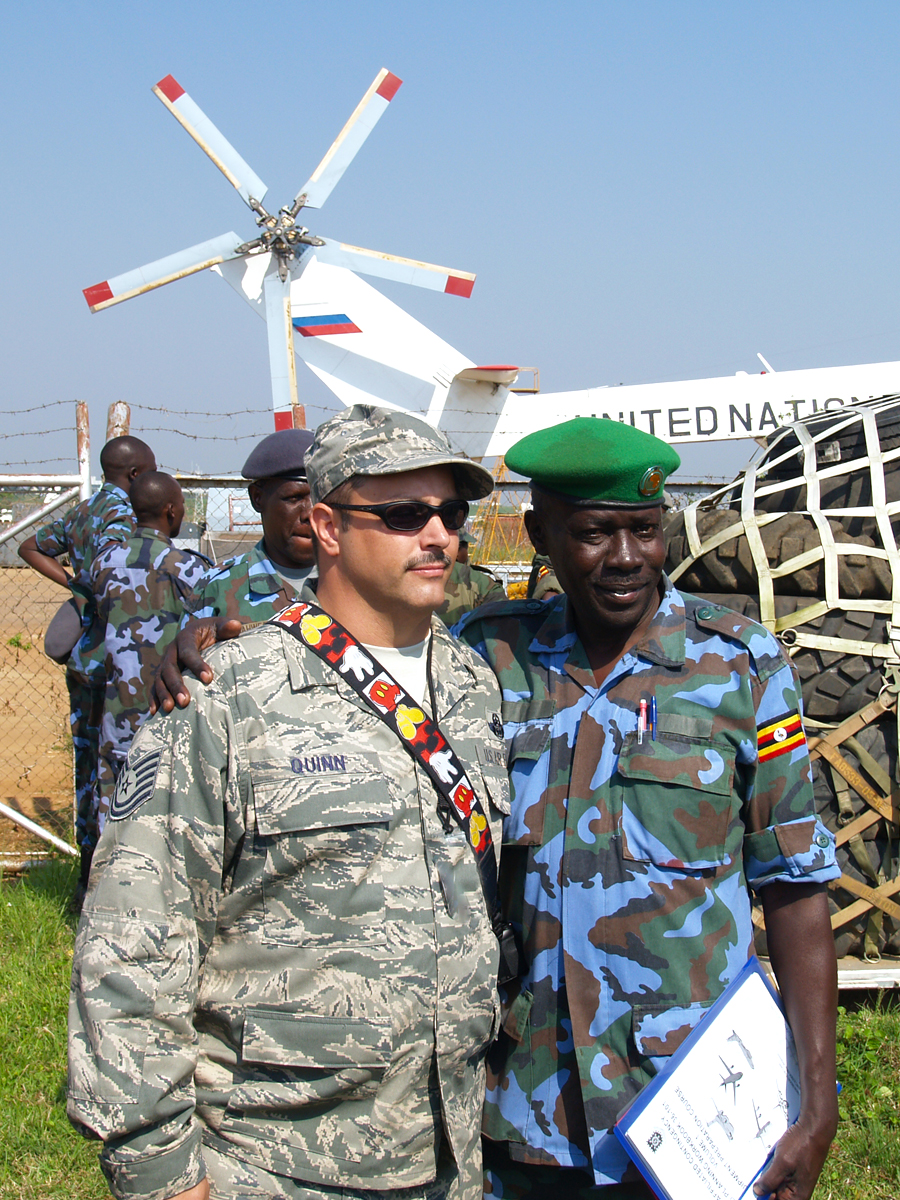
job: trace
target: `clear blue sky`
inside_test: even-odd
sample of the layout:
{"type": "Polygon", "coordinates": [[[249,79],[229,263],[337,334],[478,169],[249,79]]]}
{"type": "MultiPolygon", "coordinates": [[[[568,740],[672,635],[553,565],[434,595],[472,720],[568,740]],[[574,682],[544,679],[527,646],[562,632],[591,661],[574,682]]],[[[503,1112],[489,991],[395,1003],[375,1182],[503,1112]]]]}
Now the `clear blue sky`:
{"type": "MultiPolygon", "coordinates": [[[[779,369],[900,359],[900,317],[897,312],[898,70],[900,7],[894,3],[753,3],[458,0],[454,3],[273,0],[261,6],[226,1],[35,3],[6,11],[1,64],[4,264],[4,461],[15,468],[71,469],[75,435],[46,432],[71,423],[74,398],[89,401],[96,471],[108,403],[123,398],[134,404],[133,431],[148,438],[166,468],[238,471],[254,441],[271,429],[265,328],[222,281],[207,272],[91,316],[80,289],[231,229],[249,238],[256,228],[239,197],[149,91],[168,72],[180,81],[267,183],[275,209],[294,196],[382,65],[405,80],[393,104],[311,227],[345,241],[479,273],[470,301],[384,284],[386,293],[476,361],[539,365],[544,391],[756,371],[758,349],[779,369]],[[55,400],[67,405],[31,413],[23,411],[55,400]]],[[[331,395],[299,364],[301,394],[315,423],[331,395]]],[[[688,458],[695,474],[720,473],[706,446],[688,458]]]]}

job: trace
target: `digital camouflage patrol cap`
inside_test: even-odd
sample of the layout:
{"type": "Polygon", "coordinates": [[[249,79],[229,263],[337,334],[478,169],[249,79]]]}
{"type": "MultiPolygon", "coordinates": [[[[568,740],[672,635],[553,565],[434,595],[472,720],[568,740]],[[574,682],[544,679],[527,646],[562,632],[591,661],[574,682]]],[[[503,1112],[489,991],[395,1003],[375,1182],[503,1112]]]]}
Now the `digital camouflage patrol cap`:
{"type": "Polygon", "coordinates": [[[486,469],[452,449],[444,434],[423,419],[404,411],[364,404],[356,404],[321,424],[315,432],[312,446],[306,457],[307,476],[314,504],[323,500],[336,488],[356,475],[380,476],[437,466],[451,467],[461,499],[474,500],[487,496],[493,490],[493,478],[486,469]]]}
{"type": "Polygon", "coordinates": [[[665,480],[680,466],[680,457],[667,443],[632,426],[606,418],[578,417],[526,436],[515,443],[505,455],[506,466],[528,478],[540,489],[557,493],[576,501],[590,501],[616,507],[644,507],[664,503],[665,480]]]}

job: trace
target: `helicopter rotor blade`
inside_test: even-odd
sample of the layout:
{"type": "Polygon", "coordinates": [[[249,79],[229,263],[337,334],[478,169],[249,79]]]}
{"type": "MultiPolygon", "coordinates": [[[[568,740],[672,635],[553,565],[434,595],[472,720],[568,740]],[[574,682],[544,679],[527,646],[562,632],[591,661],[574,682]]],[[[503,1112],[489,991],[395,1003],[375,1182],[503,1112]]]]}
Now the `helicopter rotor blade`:
{"type": "Polygon", "coordinates": [[[236,252],[241,240],[236,233],[231,232],[155,261],[142,267],[111,278],[84,290],[83,294],[92,312],[96,312],[179,279],[239,256],[236,252]]]}
{"type": "Polygon", "coordinates": [[[255,211],[253,201],[261,204],[268,189],[225,137],[172,76],[168,75],[154,86],[152,90],[200,147],[238,191],[246,203],[255,211]]]}
{"type": "Polygon", "coordinates": [[[294,199],[294,213],[301,207],[321,208],[335,186],[392,100],[403,81],[386,69],[382,69],[376,77],[340,133],[310,178],[294,199]]]}
{"type": "Polygon", "coordinates": [[[362,274],[392,280],[464,297],[471,296],[476,276],[470,273],[337,242],[331,239],[320,239],[324,243],[315,249],[316,256],[322,262],[346,268],[362,274]]]}

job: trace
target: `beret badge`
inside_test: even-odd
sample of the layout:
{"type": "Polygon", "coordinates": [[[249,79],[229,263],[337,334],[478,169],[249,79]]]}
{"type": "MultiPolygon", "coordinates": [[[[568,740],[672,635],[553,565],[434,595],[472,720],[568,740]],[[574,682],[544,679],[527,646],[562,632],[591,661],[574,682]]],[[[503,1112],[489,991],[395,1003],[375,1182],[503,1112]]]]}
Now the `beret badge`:
{"type": "Polygon", "coordinates": [[[655,495],[659,491],[663,484],[664,478],[664,474],[661,467],[657,466],[653,466],[646,470],[638,486],[638,490],[642,496],[649,497],[655,495]]]}

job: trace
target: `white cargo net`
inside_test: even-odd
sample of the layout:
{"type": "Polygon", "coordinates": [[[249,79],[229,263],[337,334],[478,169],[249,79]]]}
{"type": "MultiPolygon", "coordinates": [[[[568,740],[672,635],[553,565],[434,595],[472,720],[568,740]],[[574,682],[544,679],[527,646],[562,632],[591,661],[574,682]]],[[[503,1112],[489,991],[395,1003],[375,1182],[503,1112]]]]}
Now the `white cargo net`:
{"type": "MultiPolygon", "coordinates": [[[[884,660],[885,665],[900,665],[900,558],[890,520],[900,515],[900,500],[887,502],[884,466],[900,461],[900,446],[883,452],[877,419],[888,414],[900,420],[900,397],[896,396],[840,409],[821,431],[813,433],[805,421],[790,425],[773,438],[763,463],[748,466],[735,481],[688,507],[684,512],[685,532],[689,554],[669,574],[675,582],[705,555],[743,534],[753,562],[758,588],[761,623],[781,639],[791,653],[803,648],[847,654],[854,653],[884,660]],[[887,617],[887,642],[881,644],[849,638],[826,637],[803,627],[834,610],[868,612],[887,617]],[[808,538],[802,552],[771,565],[761,531],[798,514],[809,517],[819,542],[810,548],[808,538]],[[793,611],[776,617],[775,583],[819,562],[824,564],[824,592],[793,611]],[[856,507],[821,507],[822,487],[831,480],[844,479],[864,485],[863,472],[869,475],[871,503],[856,507]],[[860,570],[859,556],[870,559],[881,577],[888,570],[890,599],[847,595],[850,572],[860,570]],[[729,506],[735,513],[735,521],[704,539],[698,526],[698,514],[729,506]],[[835,527],[852,518],[865,518],[867,537],[835,540],[835,527]],[[860,427],[864,435],[857,450],[849,458],[837,442],[860,427]],[[786,504],[789,492],[804,488],[806,504],[800,509],[786,504]],[[770,482],[773,469],[780,469],[778,481],[770,482]],[[787,442],[790,447],[779,455],[779,446],[787,442]],[[796,472],[783,476],[796,463],[796,472]],[[837,453],[839,461],[827,461],[837,453]]],[[[812,421],[813,430],[823,418],[812,421]]]]}

